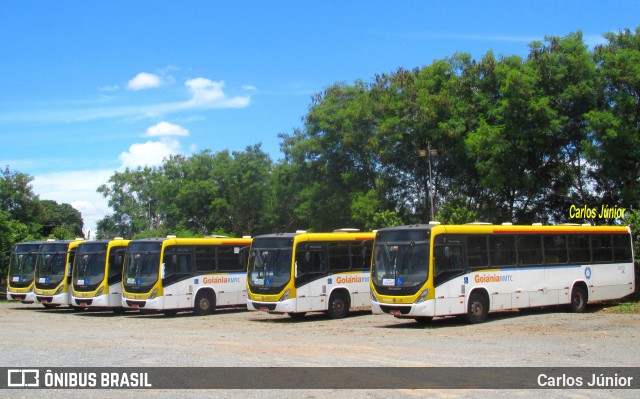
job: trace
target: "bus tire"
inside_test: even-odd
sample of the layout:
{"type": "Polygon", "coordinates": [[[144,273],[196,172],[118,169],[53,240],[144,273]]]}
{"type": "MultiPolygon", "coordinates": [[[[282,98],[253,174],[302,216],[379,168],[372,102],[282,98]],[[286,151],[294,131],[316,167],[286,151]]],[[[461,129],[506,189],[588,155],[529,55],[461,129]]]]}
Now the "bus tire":
{"type": "Polygon", "coordinates": [[[201,291],[197,294],[194,307],[194,311],[196,315],[201,316],[207,315],[213,312],[215,308],[215,297],[211,292],[207,290],[208,291],[201,291]]]}
{"type": "Polygon", "coordinates": [[[329,305],[327,313],[331,319],[339,319],[343,318],[347,316],[349,311],[349,303],[346,295],[340,292],[337,292],[332,294],[329,301],[329,305]]]}
{"type": "Polygon", "coordinates": [[[466,319],[469,323],[474,324],[481,323],[485,321],[488,315],[489,305],[486,296],[478,292],[472,292],[469,298],[466,319]]]}
{"type": "Polygon", "coordinates": [[[570,308],[573,313],[582,313],[586,310],[588,297],[587,290],[583,286],[577,285],[572,288],[571,297],[570,308]]]}

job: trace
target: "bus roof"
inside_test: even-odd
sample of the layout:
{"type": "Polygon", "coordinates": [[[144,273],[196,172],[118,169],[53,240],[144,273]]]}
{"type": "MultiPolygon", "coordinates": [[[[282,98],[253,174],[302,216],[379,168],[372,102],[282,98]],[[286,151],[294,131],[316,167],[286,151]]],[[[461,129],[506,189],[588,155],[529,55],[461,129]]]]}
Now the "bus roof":
{"type": "Polygon", "coordinates": [[[130,243],[151,242],[163,243],[166,242],[173,245],[202,245],[206,244],[213,245],[222,245],[226,244],[235,245],[248,245],[252,243],[252,238],[231,238],[211,237],[179,238],[171,236],[171,237],[146,238],[142,239],[131,240],[130,243]]]}
{"type": "Polygon", "coordinates": [[[398,226],[380,229],[379,231],[407,230],[432,230],[433,233],[484,234],[546,234],[559,233],[570,234],[593,233],[629,233],[629,228],[625,226],[601,226],[565,224],[559,225],[516,225],[506,224],[500,225],[471,223],[463,225],[425,224],[398,226]]]}

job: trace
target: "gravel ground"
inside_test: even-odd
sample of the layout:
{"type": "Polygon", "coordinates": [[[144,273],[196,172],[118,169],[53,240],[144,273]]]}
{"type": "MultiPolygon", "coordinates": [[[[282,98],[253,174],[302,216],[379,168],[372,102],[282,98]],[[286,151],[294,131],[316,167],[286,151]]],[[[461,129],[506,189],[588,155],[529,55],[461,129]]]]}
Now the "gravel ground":
{"type": "MultiPolygon", "coordinates": [[[[591,307],[589,313],[577,314],[565,313],[563,308],[493,313],[487,322],[479,325],[469,325],[459,318],[437,319],[425,326],[386,315],[373,315],[365,310],[352,312],[351,316],[341,320],[331,320],[320,314],[311,314],[300,321],[284,316],[240,310],[219,310],[213,315],[202,317],[180,312],[175,318],[156,314],[127,313],[123,316],[107,312],[76,312],[66,308],[49,310],[36,305],[2,302],[0,306],[0,367],[123,367],[157,366],[203,367],[235,366],[274,367],[292,366],[383,367],[483,366],[508,367],[640,367],[640,314],[625,315],[608,313],[601,306],[591,307]]],[[[288,390],[276,391],[254,390],[151,390],[0,390],[0,397],[25,398],[37,397],[66,398],[107,398],[183,397],[260,398],[270,397],[305,398],[343,398],[486,397],[487,390],[288,390]]],[[[490,394],[495,397],[535,397],[600,398],[637,397],[638,391],[630,390],[493,390],[490,394]]]]}

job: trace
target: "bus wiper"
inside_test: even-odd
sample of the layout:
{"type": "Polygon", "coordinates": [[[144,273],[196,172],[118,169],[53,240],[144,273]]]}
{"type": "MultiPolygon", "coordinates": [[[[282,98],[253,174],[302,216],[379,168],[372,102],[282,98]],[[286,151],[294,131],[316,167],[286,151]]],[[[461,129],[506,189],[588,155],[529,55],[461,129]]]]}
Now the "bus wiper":
{"type": "Polygon", "coordinates": [[[275,267],[276,261],[279,256],[281,249],[277,249],[275,255],[271,258],[270,262],[268,261],[265,266],[265,283],[263,284],[266,284],[267,272],[270,271],[272,272],[272,276],[275,276],[275,267]]]}
{"type": "Polygon", "coordinates": [[[407,254],[409,254],[409,268],[411,269],[413,254],[413,250],[415,243],[413,240],[409,245],[408,249],[405,252],[403,256],[403,260],[401,264],[401,269],[404,270],[407,258],[407,254]]]}

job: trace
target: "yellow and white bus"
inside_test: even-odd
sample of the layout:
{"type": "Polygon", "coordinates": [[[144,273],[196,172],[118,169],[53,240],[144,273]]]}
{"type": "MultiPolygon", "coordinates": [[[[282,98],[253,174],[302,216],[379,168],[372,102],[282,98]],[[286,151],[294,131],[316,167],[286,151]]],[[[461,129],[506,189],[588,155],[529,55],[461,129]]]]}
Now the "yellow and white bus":
{"type": "Polygon", "coordinates": [[[247,256],[251,243],[251,238],[182,238],[169,237],[165,238],[132,240],[128,245],[125,257],[123,273],[123,291],[122,306],[126,309],[135,309],[173,314],[180,310],[192,310],[199,315],[205,315],[214,311],[216,307],[246,305],[246,272],[247,256]]]}
{"type": "Polygon", "coordinates": [[[130,240],[125,240],[121,238],[116,238],[112,240],[105,240],[87,241],[79,244],[76,250],[75,261],[72,273],[72,305],[81,308],[103,308],[122,309],[122,271],[126,248],[130,240]]]}
{"type": "Polygon", "coordinates": [[[77,238],[76,240],[50,240],[43,242],[38,253],[35,272],[35,286],[34,290],[37,301],[41,303],[46,307],[56,307],[62,305],[71,305],[71,273],[75,255],[76,248],[82,240],[77,238]]]}
{"type": "Polygon", "coordinates": [[[39,249],[42,241],[34,241],[32,242],[23,242],[14,245],[10,257],[7,284],[7,300],[20,301],[24,303],[32,303],[36,301],[34,290],[34,278],[37,255],[39,249]]]}
{"type": "Polygon", "coordinates": [[[374,233],[350,232],[334,232],[332,233],[287,233],[266,235],[255,237],[250,252],[247,283],[248,291],[248,309],[265,311],[271,313],[286,313],[293,317],[302,317],[308,312],[326,312],[330,318],[341,318],[347,315],[351,307],[370,307],[369,275],[374,233]]]}
{"type": "Polygon", "coordinates": [[[416,225],[381,229],[377,232],[371,274],[372,311],[376,314],[387,313],[399,318],[412,318],[419,322],[429,320],[434,316],[465,315],[470,324],[484,321],[489,311],[567,304],[575,313],[584,311],[588,302],[621,298],[633,293],[635,288],[634,269],[630,230],[626,227],[565,225],[555,226],[486,225],[472,224],[468,225],[416,225]]]}

